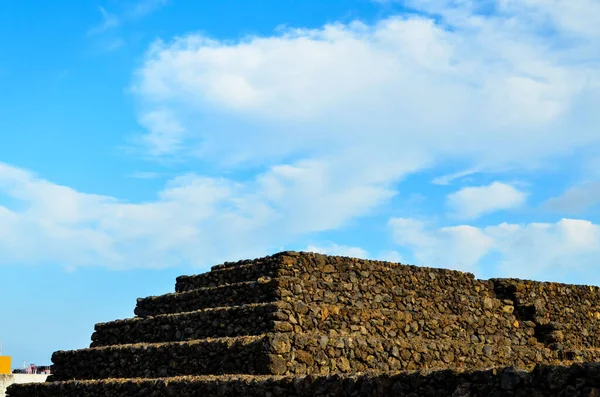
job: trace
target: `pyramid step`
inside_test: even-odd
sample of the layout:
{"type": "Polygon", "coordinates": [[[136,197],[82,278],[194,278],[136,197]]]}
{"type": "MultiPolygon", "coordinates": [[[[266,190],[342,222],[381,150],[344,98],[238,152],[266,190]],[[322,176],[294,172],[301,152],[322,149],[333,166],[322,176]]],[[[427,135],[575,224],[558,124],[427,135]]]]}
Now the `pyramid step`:
{"type": "MultiPolygon", "coordinates": [[[[216,376],[182,376],[163,378],[113,378],[93,380],[80,380],[60,381],[44,383],[33,383],[13,385],[9,388],[7,397],[104,397],[108,396],[123,397],[170,396],[186,397],[209,396],[236,397],[264,397],[276,390],[285,391],[285,396],[307,396],[314,397],[314,393],[309,395],[308,390],[303,391],[295,390],[299,381],[310,387],[313,381],[301,376],[297,377],[237,375],[220,375],[216,376]]],[[[337,388],[342,378],[338,376],[328,381],[333,387],[337,388]]],[[[317,386],[323,382],[316,382],[317,386]]],[[[338,395],[328,394],[333,397],[338,395]]]]}
{"type": "MultiPolygon", "coordinates": [[[[491,343],[498,337],[511,337],[514,344],[527,344],[529,339],[534,336],[535,330],[531,324],[522,324],[508,319],[495,319],[493,326],[486,317],[473,314],[458,315],[424,311],[415,312],[386,309],[369,309],[347,306],[316,304],[307,305],[302,302],[276,301],[246,305],[210,308],[138,318],[127,319],[97,324],[96,331],[92,337],[92,347],[145,342],[153,343],[190,340],[212,337],[255,335],[270,332],[323,333],[354,334],[375,336],[385,338],[411,338],[416,336],[433,339],[440,337],[449,337],[491,343]]],[[[182,306],[173,306],[171,310],[182,309],[182,306]]],[[[176,295],[192,294],[196,291],[192,291],[176,295]]]]}
{"type": "Polygon", "coordinates": [[[52,358],[54,363],[54,380],[119,378],[126,377],[152,378],[185,375],[250,374],[299,375],[303,374],[352,373],[371,371],[387,372],[404,370],[461,369],[478,369],[502,366],[514,366],[520,369],[530,369],[537,363],[553,364],[566,358],[581,361],[600,361],[600,350],[582,350],[577,353],[547,349],[539,344],[532,346],[513,346],[509,338],[499,338],[492,344],[478,343],[450,338],[428,339],[414,337],[409,339],[399,338],[381,338],[358,335],[329,335],[317,334],[271,333],[258,336],[206,339],[196,341],[124,345],[92,348],[66,352],[55,352],[52,358]]]}
{"type": "Polygon", "coordinates": [[[144,343],[91,348],[71,351],[57,351],[51,356],[54,365],[53,380],[124,378],[153,378],[189,375],[230,374],[270,374],[269,363],[264,360],[268,337],[264,335],[229,338],[205,339],[196,341],[161,343],[144,343]]]}
{"type": "Polygon", "coordinates": [[[238,266],[214,270],[202,274],[180,276],[176,278],[175,292],[184,292],[207,287],[213,287],[250,281],[255,281],[262,278],[273,278],[282,275],[282,269],[279,261],[257,261],[248,263],[244,263],[238,266]]]}
{"type": "Polygon", "coordinates": [[[461,396],[480,397],[508,395],[535,396],[593,396],[600,387],[600,379],[597,375],[600,370],[600,363],[589,363],[570,366],[565,362],[557,365],[547,366],[540,365],[527,372],[506,368],[467,371],[461,372],[450,371],[381,373],[375,374],[344,374],[301,376],[252,376],[244,375],[188,376],[154,379],[111,379],[12,385],[8,390],[8,397],[100,397],[111,396],[130,397],[163,396],[193,397],[197,396],[248,397],[280,396],[299,397],[327,396],[332,397],[362,396],[377,397],[400,396],[429,396],[444,397],[461,396]]]}
{"type": "Polygon", "coordinates": [[[335,268],[344,271],[350,268],[357,269],[364,268],[366,261],[371,268],[382,267],[388,268],[393,267],[403,267],[408,266],[399,263],[374,260],[367,261],[350,257],[326,255],[312,252],[305,252],[285,251],[269,256],[252,260],[245,260],[232,262],[228,262],[210,267],[212,271],[217,271],[236,268],[253,264],[273,263],[284,268],[289,267],[297,269],[301,267],[305,270],[310,268],[315,269],[322,269],[328,264],[333,264],[335,268]]]}
{"type": "Polygon", "coordinates": [[[204,309],[196,311],[161,315],[151,317],[126,319],[96,324],[91,347],[141,343],[151,343],[194,340],[209,338],[229,337],[249,335],[258,335],[276,330],[278,323],[278,315],[280,305],[276,303],[261,303],[248,305],[204,309]]]}
{"type": "MultiPolygon", "coordinates": [[[[321,333],[354,334],[393,338],[397,337],[410,338],[416,336],[434,339],[439,336],[470,339],[475,330],[467,328],[469,319],[453,315],[442,315],[435,313],[414,313],[383,309],[361,309],[354,307],[304,306],[304,310],[295,310],[294,306],[302,305],[283,302],[272,302],[239,306],[212,308],[186,312],[120,320],[97,324],[93,335],[91,347],[125,344],[170,342],[234,336],[255,335],[271,332],[321,333]]],[[[535,333],[532,328],[529,332],[521,332],[524,341],[535,333]]],[[[504,333],[517,336],[508,323],[504,333]]],[[[485,341],[485,336],[478,336],[485,341]]]]}
{"type": "Polygon", "coordinates": [[[144,298],[138,298],[134,313],[141,317],[172,313],[185,312],[214,307],[233,306],[256,303],[271,302],[278,298],[277,292],[278,282],[274,279],[265,279],[260,281],[249,281],[232,284],[227,284],[215,287],[206,287],[192,290],[185,292],[171,293],[158,296],[152,296],[144,298]]]}
{"type": "Polygon", "coordinates": [[[282,258],[287,256],[296,257],[297,253],[293,251],[286,251],[263,257],[254,259],[247,259],[235,261],[226,262],[211,267],[212,271],[225,269],[236,268],[247,265],[263,264],[268,263],[274,263],[281,264],[282,258]]]}
{"type": "MultiPolygon", "coordinates": [[[[311,253],[284,252],[275,255],[257,259],[226,263],[212,267],[210,272],[193,275],[186,275],[177,277],[175,291],[182,292],[204,287],[256,280],[262,277],[298,276],[302,273],[306,274],[312,271],[329,272],[332,266],[335,271],[344,272],[351,270],[360,271],[366,269],[364,264],[351,258],[332,257],[311,253]]],[[[406,267],[406,265],[379,261],[369,261],[369,271],[386,271],[406,267]]]]}
{"type": "MultiPolygon", "coordinates": [[[[362,270],[366,269],[364,264],[354,258],[334,257],[311,253],[288,251],[265,257],[252,260],[245,260],[221,264],[212,267],[210,272],[193,275],[186,275],[177,277],[175,292],[183,292],[195,289],[256,280],[260,278],[265,277],[297,276],[308,271],[328,272],[331,264],[330,262],[335,263],[334,269],[338,271],[355,270],[362,270]]],[[[378,261],[369,261],[369,270],[388,270],[407,266],[394,263],[378,261]]]]}
{"type": "MultiPolygon", "coordinates": [[[[433,268],[425,268],[378,261],[362,261],[351,258],[335,257],[309,253],[287,253],[271,257],[258,259],[249,263],[245,261],[240,265],[215,267],[211,273],[219,274],[234,272],[236,278],[241,274],[254,273],[251,278],[266,272],[256,270],[268,266],[270,277],[281,279],[294,277],[302,280],[296,285],[289,285],[295,289],[285,289],[284,292],[294,295],[294,299],[307,303],[316,302],[337,303],[375,308],[403,309],[418,305],[428,308],[435,307],[437,311],[457,314],[482,309],[484,298],[495,297],[491,283],[475,279],[474,274],[433,268]]],[[[183,276],[178,279],[177,291],[182,291],[201,287],[204,275],[183,276]]]]}

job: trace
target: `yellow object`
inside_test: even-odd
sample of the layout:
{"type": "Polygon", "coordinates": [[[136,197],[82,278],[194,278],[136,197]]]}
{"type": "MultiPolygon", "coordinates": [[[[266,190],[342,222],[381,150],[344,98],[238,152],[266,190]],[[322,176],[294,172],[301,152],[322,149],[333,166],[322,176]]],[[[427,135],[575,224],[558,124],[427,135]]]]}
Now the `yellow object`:
{"type": "Polygon", "coordinates": [[[0,374],[10,374],[11,372],[11,357],[9,356],[0,356],[0,374]]]}

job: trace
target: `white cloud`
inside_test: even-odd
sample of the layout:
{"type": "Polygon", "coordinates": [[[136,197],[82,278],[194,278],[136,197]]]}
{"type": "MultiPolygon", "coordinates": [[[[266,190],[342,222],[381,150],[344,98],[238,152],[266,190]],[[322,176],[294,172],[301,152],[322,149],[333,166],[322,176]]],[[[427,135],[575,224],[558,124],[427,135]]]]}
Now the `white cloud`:
{"type": "Polygon", "coordinates": [[[392,218],[390,224],[394,239],[396,243],[413,251],[418,264],[423,266],[450,268],[458,270],[473,272],[477,269],[477,265],[481,259],[489,250],[492,245],[492,239],[484,235],[479,229],[469,226],[461,226],[441,228],[436,230],[431,230],[426,223],[418,220],[406,218],[392,218]]]}
{"type": "Polygon", "coordinates": [[[273,249],[290,244],[299,236],[340,227],[358,214],[364,214],[391,194],[386,187],[376,183],[355,185],[332,179],[332,171],[326,163],[300,162],[292,165],[274,167],[247,181],[237,182],[220,178],[209,178],[191,174],[172,178],[153,201],[142,203],[126,203],[112,197],[82,193],[39,178],[27,171],[0,163],[0,199],[7,198],[10,206],[0,207],[0,263],[21,263],[58,262],[70,267],[96,265],[118,268],[175,266],[182,264],[205,266],[221,261],[270,254],[273,249]]]}
{"type": "Polygon", "coordinates": [[[330,255],[343,256],[359,258],[367,259],[369,256],[368,252],[361,248],[357,247],[346,246],[335,244],[331,244],[327,246],[321,246],[309,245],[304,251],[330,255]]]}
{"type": "Polygon", "coordinates": [[[548,199],[544,204],[545,207],[549,209],[566,213],[578,214],[583,213],[587,210],[599,204],[600,204],[600,181],[588,181],[572,187],[566,190],[561,196],[548,199]]]}
{"type": "Polygon", "coordinates": [[[525,10],[529,11],[529,16],[555,26],[562,31],[566,32],[576,37],[591,37],[600,38],[600,33],[596,23],[600,18],[600,2],[593,0],[580,0],[576,2],[565,0],[555,0],[551,1],[535,0],[518,1],[512,0],[500,2],[506,12],[522,12],[525,10]]]}
{"type": "Polygon", "coordinates": [[[397,263],[406,263],[400,254],[394,250],[383,251],[374,257],[367,251],[363,248],[350,246],[340,245],[333,243],[323,245],[323,244],[316,245],[310,244],[302,251],[312,252],[329,255],[345,256],[350,257],[366,259],[373,259],[397,263]]]}
{"type": "MultiPolygon", "coordinates": [[[[157,41],[148,52],[142,65],[136,72],[132,89],[139,103],[139,119],[147,132],[140,141],[147,152],[162,159],[198,157],[215,170],[271,170],[255,179],[268,202],[286,192],[289,201],[279,201],[283,213],[295,212],[292,230],[322,230],[322,222],[340,227],[350,218],[360,216],[396,195],[396,185],[409,174],[458,159],[467,169],[483,172],[539,166],[549,159],[572,155],[581,147],[598,145],[600,137],[592,127],[600,122],[600,73],[597,41],[583,31],[575,40],[563,45],[573,34],[557,22],[530,18],[530,8],[519,8],[514,4],[496,4],[497,14],[482,15],[475,3],[429,1],[413,6],[441,16],[395,16],[370,25],[356,21],[348,24],[334,23],[318,29],[280,29],[275,35],[220,41],[198,34],[183,35],[168,41],[157,41]],[[547,35],[548,23],[553,24],[553,35],[547,35]],[[168,115],[168,120],[157,118],[155,114],[168,115]]],[[[475,202],[486,190],[465,191],[449,199],[463,217],[472,218],[491,211],[515,207],[525,198],[516,190],[503,185],[492,185],[487,193],[497,194],[486,202],[475,202]]],[[[455,175],[435,182],[449,182],[455,175]]]]}
{"type": "Polygon", "coordinates": [[[157,109],[146,113],[141,117],[139,121],[141,125],[147,128],[148,133],[142,137],[143,142],[151,149],[150,154],[155,156],[159,156],[165,153],[173,152],[179,150],[185,133],[185,129],[174,115],[169,110],[161,109],[157,109]]]}
{"type": "Polygon", "coordinates": [[[512,0],[490,1],[462,0],[458,2],[453,0],[387,0],[387,2],[401,1],[405,6],[435,15],[440,15],[455,24],[462,26],[468,26],[479,25],[489,19],[499,21],[520,31],[530,31],[536,29],[547,28],[543,32],[547,34],[557,33],[570,37],[579,37],[592,38],[600,36],[596,23],[600,16],[600,4],[594,0],[581,0],[574,2],[567,0],[512,0]]]}
{"type": "MultiPolygon", "coordinates": [[[[18,205],[0,208],[0,232],[9,237],[0,241],[1,261],[34,261],[51,260],[80,265],[101,264],[115,267],[175,265],[179,263],[212,264],[218,260],[257,256],[288,243],[299,235],[344,227],[351,219],[366,215],[396,195],[397,184],[407,175],[457,159],[467,168],[484,172],[502,167],[529,167],[600,144],[595,126],[600,124],[600,88],[599,45],[588,19],[578,28],[550,9],[540,18],[540,3],[529,0],[525,7],[509,1],[497,3],[498,14],[479,14],[475,2],[425,2],[415,5],[441,15],[441,19],[427,16],[393,17],[369,25],[359,22],[326,25],[318,29],[287,29],[270,36],[219,42],[195,33],[153,44],[135,75],[133,92],[139,104],[139,122],[146,131],[137,142],[153,157],[185,159],[198,156],[213,175],[243,174],[242,180],[189,175],[172,179],[153,201],[129,204],[116,198],[78,192],[8,166],[0,167],[0,191],[18,205]]],[[[420,250],[420,260],[454,266],[472,270],[497,242],[488,232],[467,225],[431,230],[421,223],[395,221],[397,241],[420,250]]],[[[468,210],[471,216],[492,210],[486,206],[468,210]]],[[[506,201],[494,205],[506,209],[506,201]]]]}
{"type": "Polygon", "coordinates": [[[563,219],[555,223],[502,224],[480,228],[466,225],[439,228],[413,219],[395,218],[389,221],[396,242],[400,245],[411,249],[419,261],[428,266],[447,267],[481,273],[481,266],[487,255],[494,254],[499,257],[491,265],[498,264],[498,269],[491,271],[493,276],[549,280],[558,280],[568,278],[573,282],[586,283],[600,283],[596,265],[600,256],[600,226],[584,220],[570,219],[563,219]]]}
{"type": "MultiPolygon", "coordinates": [[[[394,17],[369,25],[358,22],[326,25],[320,29],[288,29],[267,37],[249,37],[236,41],[218,41],[193,33],[167,42],[159,41],[151,47],[142,66],[136,71],[133,89],[140,106],[139,120],[148,132],[141,141],[148,153],[160,157],[187,158],[194,155],[215,169],[270,169],[257,177],[255,187],[267,207],[276,199],[280,217],[290,216],[285,226],[296,233],[342,227],[350,219],[364,215],[396,194],[396,185],[407,175],[454,159],[479,172],[517,167],[539,166],[544,160],[574,153],[580,146],[598,144],[600,139],[589,120],[600,120],[593,109],[600,103],[600,69],[592,67],[599,61],[588,49],[594,42],[585,37],[567,49],[554,46],[556,40],[540,33],[518,17],[475,16],[463,20],[447,12],[441,24],[428,17],[394,17]],[[512,23],[524,23],[520,29],[507,29],[512,23]],[[154,115],[168,115],[168,123],[154,115]],[[573,106],[583,101],[587,106],[573,106]]],[[[464,217],[474,217],[490,211],[513,207],[520,202],[519,192],[494,184],[489,192],[503,194],[478,204],[466,191],[450,200],[464,217]]],[[[477,255],[465,248],[464,266],[468,267],[477,255]]],[[[468,8],[458,8],[454,12],[469,13],[468,8]]],[[[472,237],[465,233],[459,243],[472,237]]]]}
{"type": "Polygon", "coordinates": [[[248,161],[267,162],[298,155],[337,155],[357,147],[367,152],[356,161],[384,163],[417,152],[422,157],[438,161],[449,158],[467,161],[480,170],[509,164],[513,166],[534,165],[552,156],[566,155],[585,145],[597,144],[600,140],[590,121],[600,121],[593,107],[600,105],[600,75],[596,53],[589,48],[599,46],[584,31],[567,47],[561,45],[570,31],[557,30],[552,36],[545,33],[545,21],[529,21],[529,9],[516,10],[514,5],[502,5],[506,10],[497,15],[477,15],[469,6],[432,2],[443,14],[442,24],[427,17],[393,17],[369,26],[359,22],[327,25],[320,29],[289,29],[277,36],[251,37],[235,42],[220,42],[194,33],[168,42],[156,42],[137,73],[134,88],[143,110],[139,117],[166,108],[190,134],[184,137],[175,131],[171,140],[147,142],[149,150],[162,154],[188,152],[220,164],[236,157],[248,161]],[[182,139],[187,145],[173,145],[182,139]]]}
{"type": "Polygon", "coordinates": [[[516,208],[524,204],[527,195],[510,185],[499,182],[494,182],[488,186],[470,187],[465,187],[454,193],[448,195],[447,204],[454,212],[455,216],[465,219],[474,219],[480,217],[481,215],[501,210],[516,208]]]}

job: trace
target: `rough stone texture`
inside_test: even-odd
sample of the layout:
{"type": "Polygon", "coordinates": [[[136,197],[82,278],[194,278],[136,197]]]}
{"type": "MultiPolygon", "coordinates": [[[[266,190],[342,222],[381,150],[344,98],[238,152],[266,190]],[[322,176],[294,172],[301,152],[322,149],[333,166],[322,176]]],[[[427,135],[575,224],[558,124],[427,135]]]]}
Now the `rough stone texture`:
{"type": "Polygon", "coordinates": [[[201,339],[197,341],[154,344],[142,344],[124,345],[55,352],[52,357],[53,365],[53,380],[145,377],[146,378],[196,374],[245,373],[267,373],[267,368],[256,366],[256,359],[260,354],[265,341],[260,337],[239,337],[235,338],[201,339]]]}
{"type": "MultiPolygon", "coordinates": [[[[456,369],[485,368],[510,365],[520,369],[531,369],[536,363],[557,364],[570,364],[572,360],[567,360],[562,352],[540,347],[534,349],[524,346],[511,346],[510,340],[499,339],[493,344],[467,342],[451,338],[434,340],[415,337],[410,340],[399,338],[382,338],[358,336],[329,336],[314,334],[270,333],[255,337],[220,338],[181,342],[111,346],[64,352],[56,352],[53,356],[55,380],[125,377],[154,377],[220,373],[273,374],[277,375],[347,373],[370,371],[383,372],[423,369],[456,369]]],[[[600,353],[593,350],[584,350],[578,361],[596,361],[600,353]]]]}
{"type": "Polygon", "coordinates": [[[280,273],[282,255],[274,255],[269,257],[261,258],[254,260],[245,260],[236,262],[236,265],[226,268],[215,268],[213,271],[197,275],[189,276],[181,276],[176,279],[175,292],[183,292],[204,287],[218,286],[226,284],[232,284],[247,281],[255,281],[262,277],[275,277],[280,273]]]}
{"type": "Polygon", "coordinates": [[[447,370],[432,372],[407,372],[395,374],[315,375],[293,377],[236,375],[191,377],[180,377],[157,379],[120,379],[60,382],[13,387],[9,389],[10,397],[34,397],[79,396],[94,397],[117,396],[127,397],[132,396],[160,397],[167,396],[189,397],[198,396],[291,397],[343,397],[358,396],[381,397],[600,397],[600,363],[576,365],[568,367],[539,365],[531,372],[516,371],[511,368],[458,372],[447,370]]]}
{"type": "Polygon", "coordinates": [[[485,315],[469,313],[462,316],[423,311],[417,312],[388,309],[365,309],[351,306],[306,304],[299,302],[274,302],[230,307],[210,308],[193,311],[129,319],[97,324],[95,328],[96,332],[92,336],[92,347],[143,342],[162,342],[192,340],[203,338],[245,335],[257,335],[269,332],[282,332],[340,334],[351,334],[392,338],[412,338],[417,336],[430,339],[441,338],[452,338],[494,344],[499,338],[510,339],[513,345],[526,345],[536,332],[532,323],[526,322],[515,327],[515,316],[485,315]]]}
{"type": "Polygon", "coordinates": [[[572,364],[599,361],[600,295],[599,288],[509,279],[478,280],[470,273],[308,253],[286,252],[264,258],[215,265],[210,273],[177,277],[175,293],[138,299],[135,318],[97,324],[90,349],[55,352],[52,382],[42,386],[12,387],[9,396],[143,395],[298,396],[305,395],[492,396],[599,395],[589,377],[598,373],[595,365],[564,367],[572,364]],[[510,367],[497,373],[484,369],[510,367]]]}
{"type": "Polygon", "coordinates": [[[167,294],[159,296],[153,296],[145,298],[139,298],[135,310],[135,314],[142,317],[153,316],[162,314],[188,312],[205,308],[229,306],[236,306],[246,304],[272,302],[279,298],[277,294],[277,280],[270,280],[265,282],[249,281],[233,284],[227,284],[215,287],[206,287],[185,292],[167,294]]]}
{"type": "MultiPolygon", "coordinates": [[[[424,369],[428,370],[449,368],[454,369],[487,368],[503,366],[512,366],[519,369],[532,369],[536,363],[549,364],[571,364],[573,360],[564,359],[568,353],[541,347],[534,349],[523,346],[511,346],[510,340],[499,339],[493,344],[475,343],[453,339],[424,339],[416,337],[409,340],[400,338],[386,339],[371,337],[338,336],[334,337],[321,336],[316,338],[310,334],[288,334],[278,336],[277,341],[282,352],[271,352],[282,358],[286,363],[285,371],[275,372],[271,367],[270,372],[281,375],[298,374],[318,374],[363,372],[367,371],[384,372],[424,369]],[[309,363],[304,357],[310,357],[309,363]]],[[[594,350],[584,350],[577,360],[589,362],[598,360],[600,353],[594,350]]]]}
{"type": "Polygon", "coordinates": [[[265,304],[255,304],[232,307],[211,308],[190,312],[160,315],[154,317],[136,318],[96,324],[95,332],[92,336],[92,347],[146,342],[150,343],[161,342],[199,340],[197,339],[250,335],[257,335],[274,330],[279,306],[276,302],[265,304]]]}
{"type": "Polygon", "coordinates": [[[600,321],[600,288],[594,286],[576,285],[570,285],[548,282],[539,282],[515,279],[493,279],[497,294],[513,301],[515,308],[515,314],[524,319],[534,322],[538,339],[542,342],[550,345],[555,344],[564,344],[572,347],[587,348],[600,348],[600,334],[598,333],[600,321]]]}

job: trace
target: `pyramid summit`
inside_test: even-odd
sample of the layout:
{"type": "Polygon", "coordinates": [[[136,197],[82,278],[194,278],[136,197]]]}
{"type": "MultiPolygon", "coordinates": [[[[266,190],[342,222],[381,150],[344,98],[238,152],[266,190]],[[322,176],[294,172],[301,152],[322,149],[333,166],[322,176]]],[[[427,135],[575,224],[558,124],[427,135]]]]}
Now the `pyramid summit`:
{"type": "Polygon", "coordinates": [[[599,287],[510,279],[477,280],[472,273],[302,252],[283,252],[263,258],[221,264],[202,274],[177,277],[174,293],[138,299],[134,318],[96,324],[90,348],[53,353],[53,374],[46,383],[10,386],[8,397],[101,396],[516,396],[600,396],[600,328],[600,291],[599,287]]]}

